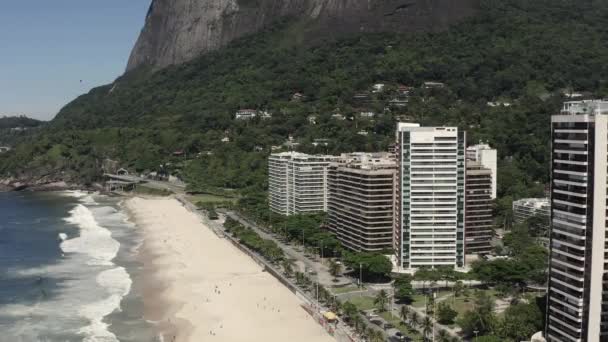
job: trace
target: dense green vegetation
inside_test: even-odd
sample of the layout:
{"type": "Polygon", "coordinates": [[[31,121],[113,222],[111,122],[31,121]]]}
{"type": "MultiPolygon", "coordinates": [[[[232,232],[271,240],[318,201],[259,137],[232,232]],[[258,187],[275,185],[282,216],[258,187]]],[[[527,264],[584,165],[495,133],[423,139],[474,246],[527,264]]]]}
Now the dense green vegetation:
{"type": "Polygon", "coordinates": [[[547,261],[548,257],[546,248],[538,245],[531,233],[530,227],[536,227],[537,220],[531,220],[519,225],[515,225],[509,233],[505,235],[504,242],[507,254],[505,259],[498,259],[490,261],[481,260],[473,264],[472,269],[472,274],[480,280],[493,285],[497,285],[499,289],[508,293],[516,293],[524,289],[525,285],[544,284],[546,280],[547,261]]]}
{"type": "Polygon", "coordinates": [[[139,70],[120,78],[113,84],[96,88],[67,105],[39,136],[28,138],[13,152],[0,158],[0,174],[26,175],[55,173],[89,182],[99,176],[101,160],[110,158],[135,171],[153,170],[171,159],[172,151],[185,151],[186,159],[173,163],[173,172],[182,172],[194,191],[225,187],[261,191],[265,188],[265,157],[273,145],[280,145],[292,134],[302,151],[336,153],[345,151],[385,149],[391,141],[396,117],[404,114],[425,125],[455,125],[468,131],[469,141],[486,140],[498,148],[500,156],[499,209],[507,220],[511,198],[541,194],[547,176],[549,115],[558,111],[562,98],[557,91],[566,88],[606,95],[608,48],[604,43],[608,37],[605,23],[606,5],[598,2],[531,0],[483,0],[479,15],[445,32],[408,34],[361,34],[312,46],[300,46],[288,39],[294,28],[288,20],[253,36],[244,38],[225,48],[183,65],[170,67],[155,73],[139,70]],[[265,121],[237,122],[233,119],[236,109],[248,107],[271,111],[273,118],[265,121]],[[414,86],[408,106],[385,109],[397,84],[414,86]],[[363,103],[352,98],[355,93],[369,90],[372,83],[381,81],[388,85],[386,92],[373,94],[363,103]],[[426,80],[446,82],[447,88],[429,91],[418,87],[426,80]],[[373,120],[360,118],[355,114],[362,110],[372,110],[383,115],[373,120]],[[505,101],[513,104],[508,107],[487,107],[486,101],[505,101]],[[303,101],[289,101],[296,90],[306,96],[303,101]],[[328,146],[312,144],[315,138],[330,138],[328,146]],[[330,117],[336,111],[352,119],[341,121],[330,117]],[[317,124],[311,124],[306,119],[309,114],[317,115],[317,124]],[[367,136],[355,134],[362,129],[368,132],[367,136]],[[220,142],[223,137],[230,137],[230,142],[220,142]]]}
{"type": "Polygon", "coordinates": [[[0,116],[0,146],[9,145],[7,146],[12,146],[21,139],[28,135],[34,134],[36,131],[35,129],[44,125],[44,122],[23,116],[0,116]]]}
{"type": "Polygon", "coordinates": [[[463,316],[458,319],[458,324],[462,329],[465,336],[470,337],[480,336],[485,341],[511,341],[515,342],[529,339],[535,333],[542,330],[544,325],[543,315],[545,304],[544,300],[538,298],[529,302],[522,302],[509,306],[501,317],[494,313],[494,301],[482,291],[478,291],[475,295],[474,304],[474,309],[466,312],[463,316]]]}
{"type": "Polygon", "coordinates": [[[274,241],[261,238],[255,231],[242,225],[238,222],[230,218],[227,218],[224,226],[228,232],[239,240],[244,245],[263,256],[272,262],[278,262],[284,259],[284,252],[274,241]]]}
{"type": "Polygon", "coordinates": [[[4,129],[17,128],[28,128],[39,127],[44,123],[42,121],[26,117],[27,116],[0,116],[0,130],[4,129]]]}

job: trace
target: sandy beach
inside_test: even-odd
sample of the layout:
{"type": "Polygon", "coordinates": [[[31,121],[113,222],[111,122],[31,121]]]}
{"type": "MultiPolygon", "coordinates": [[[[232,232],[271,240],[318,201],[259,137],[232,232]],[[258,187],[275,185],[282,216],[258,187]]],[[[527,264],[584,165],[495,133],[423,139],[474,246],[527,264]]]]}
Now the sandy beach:
{"type": "Polygon", "coordinates": [[[300,306],[301,302],[298,298],[252,260],[227,241],[219,237],[203,224],[195,214],[190,212],[175,199],[152,199],[132,198],[125,203],[133,219],[144,234],[144,244],[141,252],[148,275],[143,289],[146,316],[148,320],[157,322],[165,341],[189,342],[212,341],[272,341],[308,342],[313,341],[326,342],[335,341],[300,306]]]}

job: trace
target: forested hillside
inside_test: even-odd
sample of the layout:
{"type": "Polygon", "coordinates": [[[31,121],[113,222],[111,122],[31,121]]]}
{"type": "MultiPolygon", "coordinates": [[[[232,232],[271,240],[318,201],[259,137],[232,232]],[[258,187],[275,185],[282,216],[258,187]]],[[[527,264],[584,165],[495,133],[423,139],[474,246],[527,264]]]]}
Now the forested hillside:
{"type": "Polygon", "coordinates": [[[0,146],[6,145],[11,146],[27,135],[34,134],[34,129],[43,126],[44,122],[24,116],[0,116],[0,146]]]}
{"type": "Polygon", "coordinates": [[[175,172],[181,172],[195,189],[218,188],[260,190],[265,187],[266,158],[272,146],[283,144],[291,135],[301,151],[331,153],[360,150],[385,150],[393,139],[396,118],[408,118],[427,125],[455,125],[468,131],[468,141],[486,140],[498,149],[500,158],[499,195],[507,207],[509,197],[539,195],[548,179],[549,141],[549,116],[559,110],[564,88],[603,97],[608,94],[608,9],[605,3],[568,0],[484,0],[479,15],[444,32],[399,35],[391,34],[364,34],[314,45],[299,40],[301,28],[287,20],[261,33],[244,38],[223,49],[186,64],[170,67],[154,73],[140,69],[122,77],[113,84],[97,88],[68,104],[40,135],[25,141],[11,153],[0,157],[0,174],[27,177],[51,173],[87,182],[99,176],[99,167],[104,158],[120,160],[125,166],[138,171],[154,170],[162,163],[170,162],[175,172]],[[243,122],[234,120],[235,111],[244,107],[272,112],[272,119],[243,122]],[[407,107],[390,106],[398,85],[413,86],[407,107]],[[445,82],[445,89],[425,89],[421,86],[424,81],[445,82]],[[379,113],[373,120],[359,117],[361,110],[379,113]],[[370,92],[373,83],[387,84],[383,92],[370,92]],[[294,102],[291,96],[298,91],[306,97],[294,102]],[[489,102],[508,102],[510,106],[487,106],[489,102]],[[328,144],[313,144],[314,139],[329,139],[328,144]],[[348,120],[337,120],[332,114],[343,114],[348,120]],[[175,151],[183,151],[186,156],[172,157],[175,151]],[[306,119],[314,114],[316,125],[306,119]],[[354,95],[366,92],[365,100],[354,95]]]}

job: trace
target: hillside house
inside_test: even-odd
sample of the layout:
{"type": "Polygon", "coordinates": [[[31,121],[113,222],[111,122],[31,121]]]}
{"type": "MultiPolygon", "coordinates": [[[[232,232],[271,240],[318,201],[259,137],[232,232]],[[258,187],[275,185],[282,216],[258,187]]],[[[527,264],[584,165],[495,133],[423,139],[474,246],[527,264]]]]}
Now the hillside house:
{"type": "Polygon", "coordinates": [[[305,99],[305,95],[299,92],[297,92],[293,94],[291,98],[292,101],[297,102],[303,101],[305,99]]]}
{"type": "Polygon", "coordinates": [[[330,139],[324,138],[323,138],[314,139],[312,145],[316,147],[320,145],[324,146],[328,146],[330,142],[330,139]]]}
{"type": "Polygon", "coordinates": [[[257,115],[258,114],[256,110],[250,109],[241,109],[236,112],[236,119],[239,120],[249,120],[255,118],[257,115]]]}
{"type": "Polygon", "coordinates": [[[438,82],[428,81],[423,83],[423,88],[428,89],[440,89],[445,87],[445,84],[441,82],[438,82]]]}
{"type": "Polygon", "coordinates": [[[383,91],[385,87],[385,84],[383,83],[377,83],[372,86],[372,92],[375,93],[379,93],[383,91]]]}

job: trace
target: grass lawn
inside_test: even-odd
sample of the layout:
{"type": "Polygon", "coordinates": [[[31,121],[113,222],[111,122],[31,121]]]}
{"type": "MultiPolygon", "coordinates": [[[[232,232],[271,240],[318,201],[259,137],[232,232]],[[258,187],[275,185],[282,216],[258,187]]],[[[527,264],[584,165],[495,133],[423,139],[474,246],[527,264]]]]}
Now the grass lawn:
{"type": "Polygon", "coordinates": [[[403,324],[401,320],[397,317],[392,315],[388,312],[383,312],[378,315],[388,322],[392,324],[406,336],[411,338],[414,341],[418,342],[418,341],[422,342],[423,340],[422,335],[415,331],[411,331],[407,325],[403,324]]]}
{"type": "MultiPolygon", "coordinates": [[[[347,286],[343,287],[339,287],[331,288],[331,292],[338,295],[341,294],[352,292],[359,291],[359,287],[355,286],[347,286]]],[[[365,290],[365,288],[362,289],[365,290]]]]}
{"type": "MultiPolygon", "coordinates": [[[[462,295],[458,297],[454,298],[452,293],[448,293],[450,296],[441,302],[447,303],[451,306],[458,312],[459,316],[464,314],[467,311],[474,310],[474,304],[475,298],[474,291],[472,291],[468,299],[462,295]]],[[[497,291],[491,289],[486,290],[477,290],[482,291],[491,296],[495,301],[497,298],[497,291]]]]}
{"type": "MultiPolygon", "coordinates": [[[[425,298],[426,296],[421,294],[417,294],[413,296],[413,301],[411,305],[412,306],[417,308],[421,308],[425,306],[425,298]]],[[[438,298],[450,295],[453,293],[450,291],[440,291],[438,292],[437,293],[436,298],[438,298]]]]}
{"type": "Polygon", "coordinates": [[[174,194],[170,191],[165,189],[160,189],[146,186],[146,185],[139,184],[136,188],[135,187],[134,193],[143,195],[160,196],[168,196],[172,194],[174,194]]]}
{"type": "Polygon", "coordinates": [[[362,296],[360,297],[354,297],[349,299],[348,301],[355,305],[359,310],[366,310],[375,309],[376,307],[374,304],[374,300],[372,297],[362,296]]]}
{"type": "Polygon", "coordinates": [[[237,203],[235,202],[239,199],[238,198],[221,196],[209,194],[196,194],[198,195],[194,195],[188,196],[188,200],[196,204],[197,202],[208,203],[217,203],[228,202],[237,203]]]}

